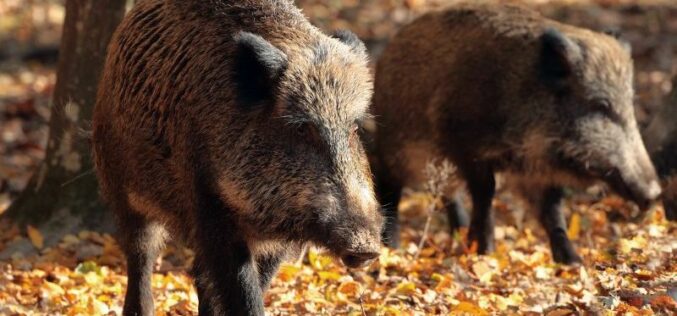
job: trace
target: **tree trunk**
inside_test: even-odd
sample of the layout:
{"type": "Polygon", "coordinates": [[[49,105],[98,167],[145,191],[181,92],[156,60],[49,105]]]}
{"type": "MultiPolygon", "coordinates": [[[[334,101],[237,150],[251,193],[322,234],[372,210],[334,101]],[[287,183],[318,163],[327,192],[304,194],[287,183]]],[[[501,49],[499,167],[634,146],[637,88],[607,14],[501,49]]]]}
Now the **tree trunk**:
{"type": "Polygon", "coordinates": [[[102,223],[109,223],[106,213],[99,202],[97,185],[90,156],[90,141],[79,131],[87,127],[95,102],[98,81],[102,70],[108,44],[113,33],[125,13],[126,0],[66,0],[66,13],[61,42],[56,84],[49,126],[49,136],[45,159],[16,201],[10,207],[5,215],[19,224],[32,224],[50,230],[68,231],[77,228],[101,227],[102,223]]]}

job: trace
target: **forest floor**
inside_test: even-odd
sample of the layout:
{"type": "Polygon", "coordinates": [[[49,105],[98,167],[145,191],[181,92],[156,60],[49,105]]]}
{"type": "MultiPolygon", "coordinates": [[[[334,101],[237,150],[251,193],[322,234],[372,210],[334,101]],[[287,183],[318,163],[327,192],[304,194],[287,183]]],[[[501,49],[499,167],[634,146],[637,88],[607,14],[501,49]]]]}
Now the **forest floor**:
{"type": "MultiPolygon", "coordinates": [[[[496,228],[497,252],[480,257],[464,241],[464,233],[450,234],[442,214],[435,213],[426,243],[419,249],[428,206],[433,202],[427,194],[409,192],[401,203],[403,235],[402,248],[395,250],[383,249],[380,259],[367,268],[349,271],[320,250],[311,249],[297,261],[283,265],[265,298],[268,313],[272,315],[327,314],[377,315],[464,314],[546,314],[550,315],[591,314],[677,314],[677,224],[665,222],[661,206],[656,206],[642,219],[633,214],[633,208],[617,198],[592,190],[566,199],[569,233],[584,260],[582,266],[568,267],[552,263],[547,239],[532,215],[523,211],[520,202],[505,191],[493,202],[499,222],[496,228]]],[[[32,227],[19,227],[0,220],[0,315],[120,315],[126,280],[124,258],[111,235],[86,231],[66,236],[58,241],[46,240],[40,231],[32,227]]],[[[0,215],[25,186],[33,171],[43,158],[49,117],[49,102],[56,78],[51,48],[57,47],[63,8],[58,0],[33,0],[31,9],[21,0],[0,1],[0,183],[0,215]],[[19,58],[24,52],[38,52],[28,59],[19,58]]],[[[534,7],[555,19],[595,29],[618,28],[632,45],[635,62],[638,118],[642,125],[664,103],[665,97],[672,89],[670,78],[677,70],[677,6],[674,1],[584,0],[528,0],[534,7]]],[[[418,14],[449,0],[401,0],[335,1],[303,0],[298,2],[313,23],[327,30],[346,28],[353,30],[365,41],[376,59],[387,40],[402,25],[418,14]]],[[[190,276],[186,272],[191,263],[192,252],[172,242],[165,252],[152,279],[158,315],[196,315],[197,300],[190,276]]]]}
{"type": "MultiPolygon", "coordinates": [[[[533,220],[528,219],[520,226],[513,215],[521,213],[507,193],[495,202],[500,224],[496,228],[497,252],[484,256],[473,255],[471,246],[464,243],[463,234],[450,235],[441,214],[434,214],[428,239],[422,248],[418,246],[426,217],[425,210],[431,198],[423,194],[411,194],[400,205],[403,212],[403,246],[396,250],[384,249],[378,261],[363,269],[347,270],[336,260],[312,247],[299,261],[284,264],[265,297],[267,311],[272,315],[352,315],[495,314],[572,315],[583,314],[674,315],[677,311],[677,224],[665,222],[660,207],[655,208],[643,219],[636,222],[628,221],[629,208],[618,199],[611,197],[595,201],[568,201],[571,212],[569,232],[585,262],[575,268],[552,263],[546,236],[533,220]]],[[[62,314],[67,315],[120,315],[126,280],[123,255],[110,235],[84,231],[76,235],[68,235],[55,246],[45,247],[40,232],[29,227],[25,236],[17,227],[4,223],[0,228],[0,245],[21,240],[35,248],[30,254],[17,254],[0,262],[0,315],[62,314]]],[[[197,297],[187,270],[193,257],[191,251],[171,243],[158,265],[152,282],[158,315],[195,315],[197,307],[197,297]]]]}

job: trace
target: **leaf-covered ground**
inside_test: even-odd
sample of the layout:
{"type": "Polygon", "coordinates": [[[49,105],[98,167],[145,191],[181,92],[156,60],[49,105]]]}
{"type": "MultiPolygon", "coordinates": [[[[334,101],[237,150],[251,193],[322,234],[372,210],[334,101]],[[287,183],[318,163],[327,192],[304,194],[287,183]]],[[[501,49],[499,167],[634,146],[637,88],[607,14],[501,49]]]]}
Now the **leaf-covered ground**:
{"type": "MultiPolygon", "coordinates": [[[[420,194],[409,194],[402,203],[403,247],[397,250],[384,249],[378,261],[366,269],[348,271],[336,261],[312,248],[297,261],[284,265],[264,299],[270,315],[337,314],[369,315],[474,314],[544,314],[555,315],[584,314],[676,314],[677,307],[677,224],[664,221],[661,206],[656,207],[643,219],[634,219],[631,207],[614,197],[602,198],[590,193],[569,197],[567,201],[569,232],[585,262],[581,267],[569,267],[552,264],[547,239],[531,214],[523,212],[519,202],[504,194],[494,202],[500,223],[496,228],[497,252],[487,256],[477,256],[464,241],[463,233],[449,235],[442,213],[434,215],[427,242],[418,250],[430,197],[420,194]]],[[[124,258],[111,235],[80,231],[55,242],[34,227],[17,227],[3,220],[0,224],[0,315],[120,315],[126,280],[124,258]]],[[[61,0],[0,0],[0,214],[21,190],[44,155],[50,97],[55,83],[54,64],[22,60],[11,53],[58,46],[60,24],[64,14],[61,0]]],[[[642,124],[659,107],[673,88],[669,79],[677,70],[677,3],[673,0],[529,0],[524,2],[559,20],[595,29],[618,28],[632,44],[635,63],[638,118],[642,124]]],[[[402,25],[421,12],[452,0],[345,0],[341,1],[299,0],[298,4],[315,24],[327,30],[346,28],[353,30],[366,42],[375,59],[389,37],[402,25]]],[[[196,295],[187,272],[192,256],[191,251],[171,243],[158,265],[152,282],[158,315],[190,315],[196,313],[196,295]]]]}
{"type": "MultiPolygon", "coordinates": [[[[486,256],[471,254],[472,247],[464,243],[462,234],[449,235],[440,214],[434,215],[429,238],[422,249],[417,248],[425,216],[423,212],[428,199],[424,194],[414,194],[405,199],[401,205],[404,217],[403,248],[396,250],[384,249],[378,261],[364,269],[349,271],[334,259],[312,248],[299,261],[284,264],[264,299],[270,315],[335,314],[368,315],[475,314],[527,314],[568,315],[572,313],[666,315],[677,313],[677,224],[664,221],[660,208],[656,208],[644,219],[636,223],[611,221],[627,208],[616,198],[607,198],[596,202],[568,203],[572,211],[569,231],[584,259],[584,266],[570,267],[552,264],[546,239],[541,230],[528,217],[521,229],[503,224],[497,227],[497,252],[486,256]]],[[[126,281],[123,256],[111,236],[90,232],[68,235],[55,246],[44,248],[41,233],[30,227],[25,234],[5,222],[1,228],[0,246],[19,240],[35,249],[27,255],[16,254],[0,263],[0,314],[91,315],[120,314],[126,281]]],[[[184,270],[191,262],[191,251],[172,244],[158,263],[153,279],[153,289],[158,315],[196,315],[197,297],[189,276],[184,270]]],[[[495,204],[503,223],[515,221],[510,200],[508,196],[495,204]]]]}

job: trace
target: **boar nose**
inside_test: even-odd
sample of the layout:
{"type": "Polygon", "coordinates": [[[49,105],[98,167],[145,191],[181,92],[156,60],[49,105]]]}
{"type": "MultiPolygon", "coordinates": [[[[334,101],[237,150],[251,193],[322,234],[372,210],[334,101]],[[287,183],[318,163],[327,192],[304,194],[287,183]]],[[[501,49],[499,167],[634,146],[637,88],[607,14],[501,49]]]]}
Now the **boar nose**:
{"type": "Polygon", "coordinates": [[[618,173],[615,173],[619,176],[614,177],[616,181],[612,181],[612,185],[617,193],[626,198],[631,200],[642,210],[647,210],[652,204],[659,197],[662,192],[659,182],[654,178],[644,181],[637,179],[627,179],[623,177],[618,173]]]}
{"type": "Polygon", "coordinates": [[[636,203],[641,210],[645,210],[649,208],[654,201],[661,195],[661,188],[656,171],[638,133],[633,133],[630,141],[625,146],[621,146],[623,154],[621,162],[614,171],[615,176],[619,193],[632,200],[636,203]]]}
{"type": "Polygon", "coordinates": [[[350,268],[355,268],[367,265],[372,261],[379,256],[380,249],[381,245],[379,233],[371,228],[359,228],[355,227],[350,237],[349,245],[343,249],[338,253],[344,264],[350,268]]]}
{"type": "Polygon", "coordinates": [[[649,185],[646,192],[646,196],[648,200],[653,201],[657,199],[661,195],[662,191],[661,187],[658,181],[657,180],[653,180],[649,185]]]}
{"type": "Polygon", "coordinates": [[[352,268],[356,268],[368,265],[375,260],[379,256],[379,252],[374,252],[370,251],[368,252],[358,252],[348,253],[342,256],[341,260],[347,267],[352,268]]]}
{"type": "Polygon", "coordinates": [[[635,199],[640,209],[645,210],[649,208],[654,201],[658,199],[662,192],[661,186],[654,168],[647,156],[647,161],[643,166],[640,179],[633,183],[631,180],[631,188],[633,188],[635,199]]]}
{"type": "Polygon", "coordinates": [[[634,202],[635,202],[641,210],[646,210],[650,208],[653,203],[660,195],[662,191],[660,186],[657,181],[652,181],[648,184],[639,189],[639,192],[635,192],[634,202]]]}

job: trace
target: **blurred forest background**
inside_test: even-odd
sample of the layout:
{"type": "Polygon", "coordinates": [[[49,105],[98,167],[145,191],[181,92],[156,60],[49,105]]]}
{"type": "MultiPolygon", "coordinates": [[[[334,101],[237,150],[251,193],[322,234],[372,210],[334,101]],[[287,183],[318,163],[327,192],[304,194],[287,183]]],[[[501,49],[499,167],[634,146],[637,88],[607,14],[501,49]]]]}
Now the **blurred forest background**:
{"type": "MultiPolygon", "coordinates": [[[[590,198],[570,202],[570,231],[586,261],[585,267],[562,267],[551,264],[543,231],[504,219],[497,228],[499,247],[504,253],[481,258],[461,251],[455,236],[449,236],[445,226],[435,221],[431,240],[424,249],[416,249],[425,217],[420,214],[427,199],[413,193],[401,206],[405,211],[404,249],[384,252],[379,263],[364,272],[351,273],[313,250],[298,263],[285,266],[265,299],[271,314],[311,314],[322,313],[385,314],[447,313],[453,310],[474,314],[493,313],[552,313],[556,315],[585,312],[625,312],[647,314],[668,314],[677,312],[677,227],[664,221],[660,212],[655,212],[641,222],[615,221],[624,206],[622,201],[612,198],[590,198]]],[[[27,185],[46,154],[52,96],[55,88],[59,48],[65,12],[65,0],[0,0],[0,214],[6,211],[27,185]]],[[[75,232],[59,240],[47,240],[38,228],[3,221],[0,225],[0,314],[119,314],[125,281],[122,256],[109,234],[87,231],[75,232]]],[[[636,107],[640,125],[644,126],[666,104],[677,69],[677,0],[525,0],[521,2],[556,20],[596,30],[615,29],[632,45],[636,74],[636,107]]],[[[352,30],[366,43],[374,61],[398,28],[426,10],[456,2],[451,0],[296,0],[313,24],[327,31],[343,28],[352,30]]],[[[188,277],[181,269],[190,264],[190,251],[177,246],[169,248],[153,281],[159,314],[196,314],[196,298],[188,277]]],[[[496,208],[507,214],[519,209],[508,196],[495,203],[496,208]]]]}

